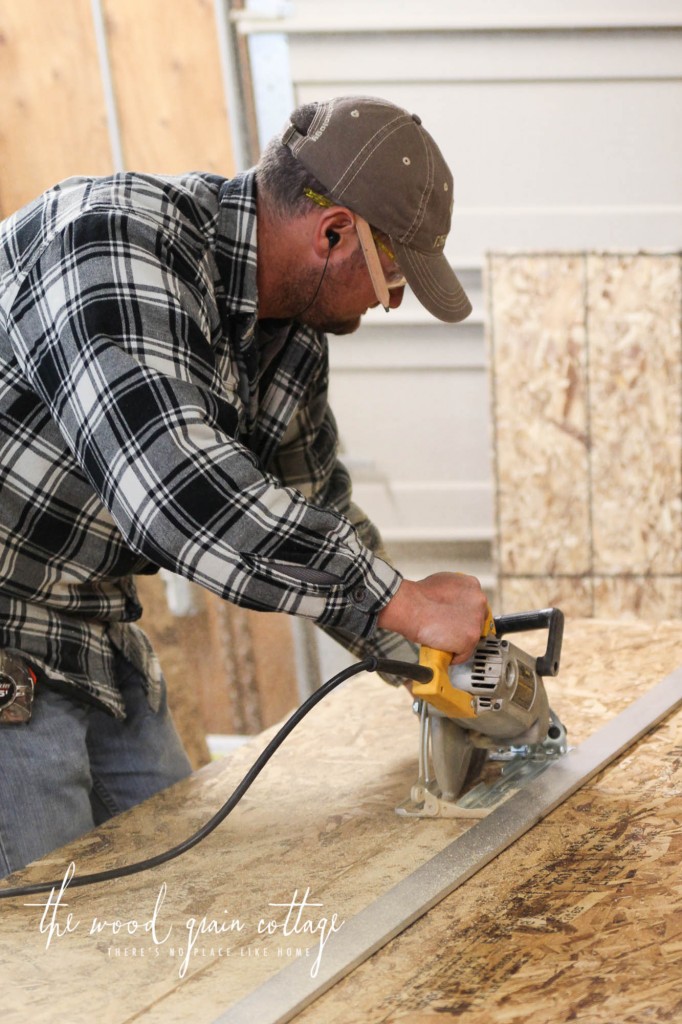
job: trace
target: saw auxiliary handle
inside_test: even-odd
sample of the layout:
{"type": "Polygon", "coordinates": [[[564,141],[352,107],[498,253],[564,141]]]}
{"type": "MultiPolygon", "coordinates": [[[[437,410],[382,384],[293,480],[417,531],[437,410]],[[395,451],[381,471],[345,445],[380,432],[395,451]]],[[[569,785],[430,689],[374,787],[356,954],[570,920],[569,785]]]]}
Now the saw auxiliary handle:
{"type": "Polygon", "coordinates": [[[544,655],[536,659],[536,670],[540,676],[556,676],[559,670],[564,628],[564,614],[557,608],[549,608],[541,610],[509,614],[494,619],[495,633],[499,638],[507,634],[538,630],[546,628],[548,632],[546,651],[544,655]]]}

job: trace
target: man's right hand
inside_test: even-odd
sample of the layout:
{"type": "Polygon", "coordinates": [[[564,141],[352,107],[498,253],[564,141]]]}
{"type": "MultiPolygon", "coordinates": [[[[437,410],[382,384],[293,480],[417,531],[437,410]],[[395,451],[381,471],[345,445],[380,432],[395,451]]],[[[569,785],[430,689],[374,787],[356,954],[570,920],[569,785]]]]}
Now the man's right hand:
{"type": "Polygon", "coordinates": [[[453,653],[453,664],[463,663],[470,658],[482,634],[488,609],[487,599],[477,579],[463,574],[442,572],[418,581],[403,580],[396,594],[381,611],[378,618],[379,627],[399,633],[412,642],[453,653]]]}

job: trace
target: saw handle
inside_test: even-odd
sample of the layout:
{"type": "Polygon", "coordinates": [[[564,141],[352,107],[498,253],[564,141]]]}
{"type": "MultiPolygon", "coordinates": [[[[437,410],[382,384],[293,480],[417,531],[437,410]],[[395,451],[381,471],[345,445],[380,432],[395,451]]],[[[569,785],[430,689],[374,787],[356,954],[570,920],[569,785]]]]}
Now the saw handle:
{"type": "MultiPolygon", "coordinates": [[[[453,657],[452,653],[422,645],[419,654],[419,665],[432,673],[427,683],[418,682],[413,688],[413,695],[424,700],[451,717],[466,718],[476,717],[471,694],[453,687],[449,675],[449,670],[453,657]]],[[[487,606],[485,620],[481,634],[483,638],[495,632],[495,622],[491,609],[487,606]]]]}
{"type": "Polygon", "coordinates": [[[541,676],[554,676],[558,674],[559,668],[564,626],[564,616],[559,608],[548,608],[540,610],[510,614],[495,618],[495,631],[499,637],[508,634],[543,629],[548,629],[547,647],[544,655],[536,659],[536,671],[541,676]]]}

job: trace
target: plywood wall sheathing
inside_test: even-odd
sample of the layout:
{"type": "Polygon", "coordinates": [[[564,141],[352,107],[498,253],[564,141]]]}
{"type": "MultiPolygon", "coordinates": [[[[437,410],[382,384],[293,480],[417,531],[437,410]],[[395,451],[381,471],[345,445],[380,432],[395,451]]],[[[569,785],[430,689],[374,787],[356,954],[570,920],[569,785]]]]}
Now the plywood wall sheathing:
{"type": "Polygon", "coordinates": [[[669,617],[682,615],[682,263],[679,254],[581,254],[493,255],[488,262],[493,421],[496,445],[497,547],[501,611],[556,603],[573,615],[669,617]]]}
{"type": "Polygon", "coordinates": [[[191,170],[213,171],[229,177],[235,170],[230,137],[230,129],[221,73],[214,3],[208,0],[104,0],[107,42],[121,135],[121,141],[126,168],[153,173],[178,173],[191,170]]]}
{"type": "Polygon", "coordinates": [[[223,83],[213,0],[101,0],[104,17],[103,55],[99,55],[91,0],[65,0],[59,2],[0,0],[0,154],[0,216],[7,216],[58,181],[75,174],[102,175],[114,171],[114,155],[119,141],[125,169],[162,173],[178,173],[191,170],[213,171],[229,177],[235,170],[229,119],[223,83]],[[105,80],[110,81],[116,118],[109,118],[105,101],[105,80]]]}
{"type": "Polygon", "coordinates": [[[0,0],[0,184],[0,216],[5,217],[61,179],[74,174],[105,174],[111,170],[112,158],[90,0],[62,0],[58,4],[41,0],[0,0]]]}

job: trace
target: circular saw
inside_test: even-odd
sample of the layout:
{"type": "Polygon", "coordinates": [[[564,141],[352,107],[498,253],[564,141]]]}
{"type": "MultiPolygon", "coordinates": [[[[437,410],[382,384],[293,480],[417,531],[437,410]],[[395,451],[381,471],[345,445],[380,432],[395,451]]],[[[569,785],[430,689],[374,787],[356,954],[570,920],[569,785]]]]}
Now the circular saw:
{"type": "Polygon", "coordinates": [[[430,682],[413,684],[414,708],[420,719],[419,754],[419,776],[406,801],[397,808],[399,814],[414,816],[481,817],[568,749],[565,728],[550,707],[543,678],[558,674],[565,617],[558,608],[550,608],[493,618],[489,612],[483,634],[471,659],[462,665],[451,665],[451,653],[421,647],[419,663],[433,670],[430,682]],[[540,657],[532,656],[506,639],[508,634],[547,629],[546,652],[540,657]],[[498,771],[491,769],[496,762],[502,763],[498,771]]]}

